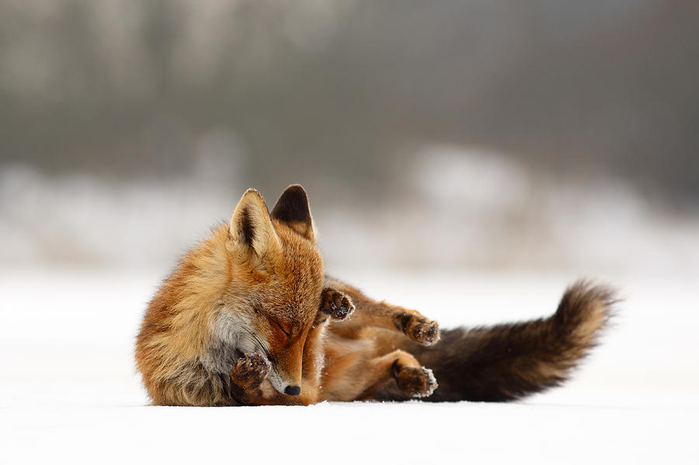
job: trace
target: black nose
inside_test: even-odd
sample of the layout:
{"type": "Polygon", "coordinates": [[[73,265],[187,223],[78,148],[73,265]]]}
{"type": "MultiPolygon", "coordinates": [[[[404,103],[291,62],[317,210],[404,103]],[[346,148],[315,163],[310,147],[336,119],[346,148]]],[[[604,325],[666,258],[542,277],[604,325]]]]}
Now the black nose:
{"type": "Polygon", "coordinates": [[[285,389],[285,394],[293,396],[295,396],[299,395],[301,390],[299,386],[287,386],[285,389]]]}

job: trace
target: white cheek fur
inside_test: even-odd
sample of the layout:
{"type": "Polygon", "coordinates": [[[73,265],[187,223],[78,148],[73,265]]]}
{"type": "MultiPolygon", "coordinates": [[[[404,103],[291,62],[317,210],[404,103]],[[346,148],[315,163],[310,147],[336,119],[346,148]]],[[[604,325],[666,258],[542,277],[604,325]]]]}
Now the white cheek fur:
{"type": "MultiPolygon", "coordinates": [[[[230,372],[240,353],[252,353],[259,352],[263,354],[268,354],[268,345],[259,334],[255,333],[242,315],[227,308],[221,308],[213,325],[212,332],[212,339],[208,349],[202,361],[206,368],[215,372],[224,373],[230,372]]],[[[272,362],[271,369],[267,377],[268,382],[279,392],[283,393],[289,384],[272,362]]]]}

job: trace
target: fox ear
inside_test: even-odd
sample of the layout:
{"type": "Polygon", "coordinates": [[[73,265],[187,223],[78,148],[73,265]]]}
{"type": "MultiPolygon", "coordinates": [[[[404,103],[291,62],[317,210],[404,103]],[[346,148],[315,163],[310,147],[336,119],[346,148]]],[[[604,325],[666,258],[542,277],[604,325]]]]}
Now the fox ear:
{"type": "Polygon", "coordinates": [[[277,251],[281,248],[281,244],[270,218],[265,201],[256,189],[248,189],[239,202],[232,216],[229,227],[229,235],[237,246],[255,252],[260,258],[269,253],[277,251]]]}
{"type": "Polygon", "coordinates": [[[277,202],[271,214],[272,218],[284,223],[293,229],[299,234],[312,242],[315,242],[315,230],[308,200],[307,194],[303,187],[297,183],[288,187],[283,193],[277,202]]]}

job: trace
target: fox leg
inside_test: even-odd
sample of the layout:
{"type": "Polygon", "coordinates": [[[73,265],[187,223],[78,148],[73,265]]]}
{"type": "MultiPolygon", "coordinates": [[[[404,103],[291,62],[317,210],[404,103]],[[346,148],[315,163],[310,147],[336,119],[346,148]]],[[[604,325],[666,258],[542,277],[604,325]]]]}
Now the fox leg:
{"type": "Polygon", "coordinates": [[[417,311],[376,301],[366,296],[357,289],[349,285],[326,277],[326,285],[342,293],[350,298],[356,309],[351,319],[341,325],[336,325],[332,331],[347,337],[356,337],[356,334],[364,328],[371,327],[382,328],[403,334],[412,340],[424,346],[431,346],[439,340],[439,327],[438,323],[425,317],[417,311]]]}
{"type": "Polygon", "coordinates": [[[354,312],[354,306],[349,298],[342,293],[331,288],[326,288],[322,291],[321,298],[321,303],[314,322],[308,334],[304,348],[303,359],[303,378],[310,381],[314,379],[318,385],[320,381],[321,372],[324,364],[324,349],[323,338],[327,325],[329,321],[340,321],[345,320],[354,312]]]}
{"type": "Polygon", "coordinates": [[[318,401],[321,378],[325,362],[324,334],[329,321],[341,321],[346,319],[354,312],[354,307],[350,299],[342,293],[331,288],[325,288],[322,292],[320,306],[314,322],[309,332],[304,346],[303,357],[303,374],[301,394],[301,402],[307,405],[318,401]]]}
{"type": "Polygon", "coordinates": [[[425,397],[431,395],[438,385],[430,369],[425,368],[410,354],[402,350],[397,350],[376,358],[370,361],[366,371],[363,375],[369,383],[357,400],[373,400],[377,390],[390,382],[394,380],[402,393],[410,397],[425,397]]]}

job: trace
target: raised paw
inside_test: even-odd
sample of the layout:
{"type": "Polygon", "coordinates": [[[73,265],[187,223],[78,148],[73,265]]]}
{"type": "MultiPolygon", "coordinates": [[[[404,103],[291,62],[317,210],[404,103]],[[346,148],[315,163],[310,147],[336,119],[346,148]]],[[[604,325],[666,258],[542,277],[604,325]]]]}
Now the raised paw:
{"type": "Polygon", "coordinates": [[[271,368],[271,364],[263,354],[258,352],[249,354],[242,354],[238,359],[230,374],[231,378],[241,387],[248,389],[258,387],[265,379],[271,368]]]}
{"type": "Polygon", "coordinates": [[[403,312],[394,317],[394,325],[410,339],[422,345],[427,346],[432,345],[438,341],[440,336],[439,326],[437,322],[427,319],[421,315],[403,312]]]}
{"type": "Polygon", "coordinates": [[[327,288],[323,290],[321,297],[320,313],[328,316],[333,320],[343,320],[349,317],[354,310],[354,306],[350,298],[343,293],[331,288],[327,288]]]}
{"type": "Polygon", "coordinates": [[[438,386],[437,382],[433,374],[432,370],[422,367],[408,367],[398,365],[394,367],[394,377],[399,387],[403,393],[411,397],[426,397],[431,395],[438,386]]]}

